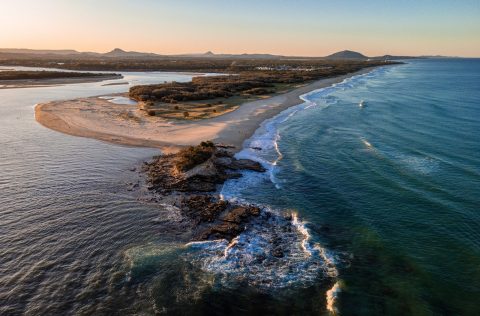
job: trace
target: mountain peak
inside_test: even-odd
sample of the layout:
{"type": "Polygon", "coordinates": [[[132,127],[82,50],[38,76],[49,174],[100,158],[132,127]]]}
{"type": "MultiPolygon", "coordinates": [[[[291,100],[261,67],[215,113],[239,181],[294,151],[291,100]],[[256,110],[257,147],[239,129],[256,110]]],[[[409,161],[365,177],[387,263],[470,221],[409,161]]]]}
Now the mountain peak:
{"type": "Polygon", "coordinates": [[[114,48],[113,50],[108,53],[125,53],[127,52],[119,48],[114,48]]]}
{"type": "Polygon", "coordinates": [[[330,55],[325,58],[330,59],[368,59],[368,57],[358,52],[353,51],[349,50],[343,50],[330,55]]]}
{"type": "Polygon", "coordinates": [[[131,51],[126,51],[122,49],[118,48],[116,48],[111,51],[107,53],[103,54],[103,56],[111,57],[126,58],[138,58],[151,57],[155,57],[159,56],[159,55],[152,53],[146,53],[131,51]]]}

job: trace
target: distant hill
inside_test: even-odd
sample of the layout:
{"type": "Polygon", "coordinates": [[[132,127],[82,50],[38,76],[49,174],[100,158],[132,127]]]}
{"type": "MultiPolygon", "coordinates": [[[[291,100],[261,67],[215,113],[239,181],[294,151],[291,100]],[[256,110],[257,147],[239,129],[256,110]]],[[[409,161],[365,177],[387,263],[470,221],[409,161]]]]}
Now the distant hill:
{"type": "Polygon", "coordinates": [[[236,59],[277,59],[286,58],[285,56],[268,54],[245,54],[247,53],[241,54],[216,54],[211,51],[209,51],[205,53],[195,54],[190,54],[174,55],[175,57],[179,57],[202,58],[215,58],[236,59]]]}
{"type": "Polygon", "coordinates": [[[4,49],[0,48],[0,54],[5,55],[9,57],[13,57],[17,56],[22,57],[33,57],[37,56],[44,57],[52,57],[59,56],[72,58],[91,57],[98,57],[121,58],[141,58],[162,57],[164,56],[153,53],[148,53],[129,51],[125,51],[119,48],[116,48],[111,51],[106,53],[86,52],[79,52],[75,50],[46,50],[24,49],[9,49],[11,48],[4,49]]]}
{"type": "Polygon", "coordinates": [[[371,57],[366,56],[358,52],[348,50],[344,50],[344,51],[337,52],[328,56],[325,57],[325,59],[332,60],[394,60],[405,59],[418,58],[420,57],[405,56],[401,56],[387,55],[371,57]]]}
{"type": "Polygon", "coordinates": [[[66,49],[62,50],[46,50],[24,49],[18,49],[16,48],[12,49],[4,48],[0,48],[0,53],[15,54],[39,54],[46,55],[50,54],[55,55],[76,55],[81,54],[81,53],[75,50],[70,50],[66,49]]]}
{"type": "Polygon", "coordinates": [[[333,54],[329,55],[324,58],[334,60],[341,59],[355,59],[364,60],[368,59],[368,57],[358,52],[348,50],[344,50],[344,51],[337,52],[333,54]]]}
{"type": "Polygon", "coordinates": [[[199,58],[232,59],[297,59],[301,60],[316,59],[339,60],[388,60],[414,58],[409,56],[396,56],[388,55],[372,57],[368,57],[358,52],[347,50],[342,51],[323,57],[310,57],[288,56],[268,54],[219,54],[209,51],[205,53],[193,54],[163,55],[152,53],[128,51],[118,48],[106,53],[86,52],[82,52],[67,49],[63,50],[45,50],[0,48],[0,58],[7,59],[14,58],[26,59],[30,58],[55,59],[60,57],[65,58],[79,59],[84,58],[92,59],[105,58],[128,59],[145,59],[184,58],[199,58]]]}
{"type": "Polygon", "coordinates": [[[162,57],[162,55],[160,55],[153,53],[147,53],[131,51],[125,51],[119,48],[116,48],[111,51],[107,53],[101,55],[105,57],[120,58],[132,58],[153,57],[162,57]]]}

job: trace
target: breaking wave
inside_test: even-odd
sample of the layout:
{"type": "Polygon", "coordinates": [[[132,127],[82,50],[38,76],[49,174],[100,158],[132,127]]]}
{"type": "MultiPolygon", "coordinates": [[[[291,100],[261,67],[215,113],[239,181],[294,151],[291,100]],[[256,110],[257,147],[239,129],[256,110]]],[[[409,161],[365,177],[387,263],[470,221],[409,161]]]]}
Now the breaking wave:
{"type": "Polygon", "coordinates": [[[288,287],[300,287],[307,286],[322,278],[331,280],[337,276],[334,256],[317,243],[312,242],[308,230],[303,222],[294,214],[284,216],[274,211],[265,209],[259,217],[248,224],[245,231],[230,242],[223,240],[192,242],[187,245],[193,251],[187,252],[187,259],[206,272],[216,274],[219,283],[226,287],[234,287],[240,283],[244,283],[259,289],[276,289],[288,287]]]}
{"type": "MultiPolygon", "coordinates": [[[[186,256],[204,271],[215,275],[224,287],[234,287],[241,282],[262,290],[306,286],[323,279],[334,286],[326,292],[327,308],[330,312],[335,312],[334,304],[340,288],[336,279],[338,275],[334,255],[318,243],[312,241],[310,233],[305,224],[296,213],[286,213],[266,206],[259,217],[248,224],[244,232],[230,242],[223,240],[192,242],[187,245],[190,249],[186,256]]],[[[369,73],[352,77],[331,86],[310,92],[301,96],[303,103],[289,108],[271,119],[265,121],[250,139],[245,142],[243,150],[236,154],[236,158],[245,158],[260,162],[268,171],[264,174],[246,171],[241,178],[227,181],[221,190],[221,197],[225,200],[246,202],[241,193],[248,188],[254,188],[266,181],[271,181],[277,189],[281,189],[282,184],[276,177],[283,156],[279,143],[281,136],[281,125],[299,112],[314,108],[326,108],[338,100],[331,94],[339,89],[345,89],[363,82],[366,78],[384,70],[378,69],[369,73]]]]}
{"type": "MultiPolygon", "coordinates": [[[[368,79],[383,73],[388,69],[381,67],[367,73],[347,78],[340,82],[327,87],[315,90],[302,95],[299,98],[305,102],[289,108],[283,111],[274,117],[263,122],[261,126],[254,134],[251,138],[245,141],[243,150],[236,154],[236,158],[245,158],[260,162],[267,170],[268,177],[278,190],[282,185],[275,175],[278,171],[280,161],[284,158],[279,145],[281,138],[281,133],[280,126],[294,116],[302,111],[308,110],[314,108],[319,108],[324,109],[337,102],[337,98],[332,95],[336,91],[354,87],[361,84],[365,84],[368,79]]],[[[229,181],[224,185],[221,191],[221,195],[227,199],[235,199],[244,187],[250,187],[260,181],[264,180],[264,176],[251,173],[247,171],[242,179],[229,181]],[[252,179],[252,177],[257,177],[257,179],[252,179]]]]}

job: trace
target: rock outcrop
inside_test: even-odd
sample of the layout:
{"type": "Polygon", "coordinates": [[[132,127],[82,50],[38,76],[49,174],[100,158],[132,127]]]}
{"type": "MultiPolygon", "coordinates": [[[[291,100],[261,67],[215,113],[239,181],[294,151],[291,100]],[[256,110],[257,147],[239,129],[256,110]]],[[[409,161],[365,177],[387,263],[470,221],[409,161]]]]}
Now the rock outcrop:
{"type": "Polygon", "coordinates": [[[216,146],[210,142],[202,142],[200,145],[188,148],[176,154],[165,155],[156,157],[151,162],[144,164],[144,170],[147,174],[149,189],[155,192],[165,195],[181,194],[181,209],[183,214],[193,222],[195,231],[193,236],[194,240],[223,239],[231,240],[243,231],[246,225],[252,218],[260,215],[261,209],[252,205],[234,204],[220,199],[215,195],[211,193],[216,191],[219,186],[229,179],[241,177],[240,171],[247,170],[258,172],[266,171],[260,163],[246,159],[237,159],[223,146],[216,146]]]}
{"type": "Polygon", "coordinates": [[[251,218],[259,216],[261,211],[258,207],[250,205],[233,204],[223,200],[220,200],[210,195],[192,195],[183,198],[181,210],[184,214],[195,222],[197,228],[195,233],[193,239],[197,240],[218,239],[224,239],[231,240],[245,229],[245,225],[249,222],[251,218]]]}
{"type": "Polygon", "coordinates": [[[150,188],[154,190],[166,193],[173,191],[184,192],[212,192],[216,190],[218,185],[222,184],[228,179],[241,177],[240,170],[249,170],[259,172],[266,171],[260,163],[246,159],[236,159],[231,152],[211,145],[206,146],[202,145],[190,148],[186,151],[175,154],[160,156],[156,157],[152,162],[146,164],[145,168],[149,178],[150,188]],[[191,161],[195,161],[199,157],[195,157],[196,153],[201,153],[200,163],[191,166],[191,161]],[[205,153],[209,156],[205,159],[205,153]],[[188,164],[188,168],[183,167],[188,164]]]}

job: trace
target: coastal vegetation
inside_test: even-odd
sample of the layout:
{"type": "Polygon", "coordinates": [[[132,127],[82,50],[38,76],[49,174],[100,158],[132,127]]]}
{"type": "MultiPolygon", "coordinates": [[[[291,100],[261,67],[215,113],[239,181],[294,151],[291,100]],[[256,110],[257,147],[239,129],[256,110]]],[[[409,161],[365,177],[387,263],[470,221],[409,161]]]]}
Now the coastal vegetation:
{"type": "Polygon", "coordinates": [[[221,70],[225,71],[235,68],[233,73],[211,76],[201,76],[193,77],[191,82],[172,82],[168,83],[134,86],[129,89],[129,98],[139,101],[141,109],[146,110],[148,114],[170,119],[197,119],[217,116],[233,110],[241,104],[248,101],[271,96],[278,93],[283,93],[289,90],[316,80],[348,74],[369,67],[386,64],[378,61],[352,61],[312,63],[305,64],[303,61],[280,65],[277,60],[269,61],[256,61],[245,62],[241,65],[236,64],[221,70]]]}
{"type": "Polygon", "coordinates": [[[54,58],[0,58],[0,65],[11,66],[20,66],[54,68],[59,68],[72,70],[93,71],[170,71],[181,72],[234,73],[263,70],[270,71],[274,70],[297,71],[306,70],[314,71],[331,68],[336,71],[341,71],[342,68],[347,68],[365,65],[375,65],[395,62],[391,61],[387,61],[383,59],[367,60],[331,60],[320,58],[284,58],[280,59],[276,58],[269,59],[241,58],[202,58],[178,57],[150,58],[146,59],[138,58],[133,59],[129,58],[87,58],[75,59],[58,56],[54,58]]]}
{"type": "MultiPolygon", "coordinates": [[[[0,58],[0,65],[47,67],[60,67],[64,69],[88,71],[164,71],[209,73],[210,75],[193,77],[192,81],[184,83],[176,82],[135,86],[129,89],[128,97],[137,101],[145,116],[179,120],[194,120],[215,117],[235,110],[243,103],[268,97],[285,92],[320,79],[329,78],[355,72],[364,68],[396,63],[392,61],[373,59],[332,60],[323,58],[250,58],[207,58],[177,57],[127,58],[67,58],[62,56],[41,58],[20,58],[0,58]]],[[[49,71],[33,72],[13,72],[5,71],[0,74],[11,79],[62,78],[118,76],[114,74],[98,74],[49,71]]]]}
{"type": "Polygon", "coordinates": [[[215,148],[214,144],[210,141],[202,142],[196,146],[190,146],[179,151],[177,160],[175,164],[178,170],[183,171],[187,171],[211,158],[216,148],[215,148]]]}

